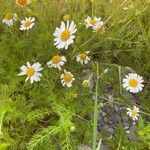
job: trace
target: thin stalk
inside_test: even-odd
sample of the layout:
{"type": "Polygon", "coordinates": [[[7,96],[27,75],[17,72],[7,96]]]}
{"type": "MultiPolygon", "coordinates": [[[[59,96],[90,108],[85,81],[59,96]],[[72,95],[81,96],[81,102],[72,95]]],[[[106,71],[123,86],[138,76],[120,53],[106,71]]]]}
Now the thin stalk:
{"type": "Polygon", "coordinates": [[[140,111],[142,114],[150,116],[150,114],[142,111],[140,111]]]}
{"type": "Polygon", "coordinates": [[[94,112],[94,120],[93,135],[93,148],[91,149],[96,150],[96,146],[97,134],[97,127],[98,113],[98,84],[99,70],[99,66],[97,61],[97,77],[96,84],[95,97],[94,112]]]}
{"type": "Polygon", "coordinates": [[[118,147],[117,150],[119,150],[121,145],[122,137],[119,141],[118,147]]]}
{"type": "Polygon", "coordinates": [[[6,111],[4,111],[1,116],[0,121],[0,131],[1,133],[3,123],[3,119],[6,111]]]}
{"type": "Polygon", "coordinates": [[[100,139],[98,146],[96,149],[96,150],[100,150],[102,139],[100,139]]]}
{"type": "Polygon", "coordinates": [[[120,88],[120,94],[122,94],[122,85],[121,72],[121,66],[118,66],[119,76],[120,88]]]}

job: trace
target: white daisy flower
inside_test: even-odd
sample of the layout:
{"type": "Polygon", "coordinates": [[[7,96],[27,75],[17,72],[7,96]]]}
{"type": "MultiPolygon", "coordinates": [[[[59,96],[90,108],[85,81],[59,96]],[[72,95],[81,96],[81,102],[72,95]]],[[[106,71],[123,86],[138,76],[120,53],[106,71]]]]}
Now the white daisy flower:
{"type": "Polygon", "coordinates": [[[35,63],[32,65],[31,65],[28,61],[26,66],[24,65],[19,69],[21,69],[21,73],[18,74],[18,76],[21,76],[26,75],[27,77],[25,81],[28,81],[26,80],[30,79],[31,85],[35,80],[37,82],[41,80],[40,78],[42,75],[42,74],[38,72],[44,69],[42,68],[40,63],[39,62],[35,63]]]}
{"type": "Polygon", "coordinates": [[[35,17],[31,18],[32,17],[27,18],[26,16],[25,20],[22,20],[21,23],[22,24],[20,28],[20,30],[27,30],[32,29],[35,24],[34,21],[35,23],[35,17]]]}
{"type": "Polygon", "coordinates": [[[79,62],[83,65],[83,64],[87,64],[90,60],[90,59],[89,55],[88,57],[89,51],[85,51],[87,52],[82,53],[78,55],[77,54],[76,61],[79,62]]]}
{"type": "Polygon", "coordinates": [[[69,20],[68,19],[66,24],[63,22],[61,22],[61,24],[60,28],[57,27],[53,35],[55,36],[54,43],[55,41],[54,45],[59,49],[65,48],[67,50],[69,45],[72,44],[75,37],[75,35],[73,34],[75,34],[77,30],[76,27],[76,25],[73,20],[71,23],[72,24],[69,24],[69,20]]]}
{"type": "Polygon", "coordinates": [[[16,4],[19,6],[23,7],[31,3],[31,0],[16,0],[16,4]]]}
{"type": "Polygon", "coordinates": [[[139,111],[139,108],[135,106],[134,105],[133,109],[127,108],[128,112],[126,113],[134,120],[132,121],[136,121],[138,119],[139,113],[138,115],[139,111]]]}
{"type": "Polygon", "coordinates": [[[61,70],[61,66],[63,66],[65,64],[66,60],[66,58],[64,56],[57,55],[53,56],[53,58],[48,62],[47,63],[48,67],[51,68],[51,67],[58,68],[60,70],[61,70]]]}
{"type": "Polygon", "coordinates": [[[75,80],[75,79],[73,75],[72,76],[71,72],[67,72],[65,69],[63,75],[62,73],[60,79],[61,77],[61,82],[63,86],[72,87],[73,80],[74,82],[75,80]]]}
{"type": "Polygon", "coordinates": [[[6,13],[6,14],[2,22],[6,24],[6,25],[10,27],[11,26],[13,26],[15,20],[16,22],[17,20],[17,15],[12,13],[6,13]]]}
{"type": "Polygon", "coordinates": [[[97,18],[98,17],[94,17],[92,20],[92,18],[88,16],[86,20],[85,19],[86,26],[85,24],[86,28],[86,29],[90,27],[94,28],[93,29],[93,30],[97,30],[97,28],[99,28],[103,26],[104,22],[101,21],[101,17],[97,18]]]}
{"type": "Polygon", "coordinates": [[[129,74],[125,76],[127,77],[123,79],[123,88],[124,88],[132,93],[137,93],[141,91],[142,91],[142,90],[144,86],[142,83],[144,82],[143,77],[142,77],[139,75],[133,73],[129,73],[129,74]]]}

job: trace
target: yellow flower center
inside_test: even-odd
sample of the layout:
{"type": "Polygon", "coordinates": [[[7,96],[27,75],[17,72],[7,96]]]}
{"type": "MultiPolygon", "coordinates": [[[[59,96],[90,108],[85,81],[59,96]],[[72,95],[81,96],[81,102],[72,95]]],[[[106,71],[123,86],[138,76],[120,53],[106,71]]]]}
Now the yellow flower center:
{"type": "Polygon", "coordinates": [[[26,28],[30,26],[31,24],[31,22],[30,21],[26,21],[25,24],[25,26],[26,28]]]}
{"type": "Polygon", "coordinates": [[[13,14],[11,13],[7,13],[5,16],[6,21],[7,20],[11,20],[13,18],[13,14]]]}
{"type": "Polygon", "coordinates": [[[97,22],[93,19],[91,19],[90,22],[90,24],[95,25],[96,23],[97,22]]]}
{"type": "Polygon", "coordinates": [[[137,111],[136,110],[132,110],[131,113],[133,117],[137,116],[137,111]]]}
{"type": "Polygon", "coordinates": [[[130,79],[129,81],[129,85],[132,87],[136,87],[138,85],[138,81],[135,79],[130,79]]]}
{"type": "Polygon", "coordinates": [[[84,61],[86,60],[87,56],[85,53],[81,53],[83,54],[80,54],[80,59],[84,61]]]}
{"type": "Polygon", "coordinates": [[[26,75],[30,77],[34,75],[35,71],[36,70],[32,67],[28,68],[28,69],[26,73],[26,75]]]}
{"type": "Polygon", "coordinates": [[[64,81],[68,83],[72,81],[72,77],[73,78],[71,74],[67,73],[66,75],[65,73],[63,80],[64,78],[64,81]]]}
{"type": "Polygon", "coordinates": [[[68,30],[64,30],[61,35],[61,40],[63,41],[67,41],[70,37],[70,31],[68,30]]]}
{"type": "Polygon", "coordinates": [[[61,57],[59,55],[55,55],[52,59],[52,63],[55,64],[59,63],[61,61],[61,57]]]}
{"type": "Polygon", "coordinates": [[[24,6],[27,5],[27,0],[17,0],[17,2],[20,6],[24,6]]]}

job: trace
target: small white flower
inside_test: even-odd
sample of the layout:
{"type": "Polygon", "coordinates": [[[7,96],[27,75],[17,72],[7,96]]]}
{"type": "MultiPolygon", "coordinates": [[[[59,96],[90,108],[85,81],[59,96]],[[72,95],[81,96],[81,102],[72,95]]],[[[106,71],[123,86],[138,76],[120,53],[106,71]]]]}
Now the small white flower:
{"type": "Polygon", "coordinates": [[[19,6],[23,7],[31,3],[31,0],[16,0],[16,4],[19,6]]]}
{"type": "Polygon", "coordinates": [[[92,18],[88,16],[86,20],[85,21],[86,25],[86,29],[90,27],[94,28],[93,29],[93,31],[97,31],[98,29],[104,25],[104,22],[101,21],[101,17],[97,18],[98,17],[94,17],[92,20],[92,18]]]}
{"type": "Polygon", "coordinates": [[[27,30],[32,29],[35,24],[34,21],[35,23],[35,17],[31,18],[32,17],[27,18],[26,16],[25,20],[22,20],[21,23],[22,24],[20,28],[20,30],[27,30]]]}
{"type": "Polygon", "coordinates": [[[27,77],[25,81],[28,81],[26,80],[30,79],[31,85],[35,80],[37,82],[41,80],[40,78],[42,75],[42,74],[38,72],[44,69],[42,68],[40,63],[39,62],[35,63],[32,65],[28,62],[27,61],[27,65],[23,65],[20,69],[21,69],[21,73],[17,75],[20,76],[26,75],[27,77]]]}
{"type": "Polygon", "coordinates": [[[13,26],[15,20],[16,22],[17,20],[17,15],[15,14],[10,13],[6,13],[6,14],[2,22],[6,24],[6,25],[10,27],[11,26],[13,26]]]}
{"type": "Polygon", "coordinates": [[[74,82],[75,80],[75,79],[73,75],[72,76],[71,72],[67,72],[65,69],[63,75],[62,73],[60,79],[61,77],[61,82],[63,86],[72,87],[73,80],[74,82]]]}
{"type": "Polygon", "coordinates": [[[63,66],[65,64],[66,60],[66,58],[64,56],[57,55],[53,56],[53,58],[48,62],[47,63],[48,67],[51,68],[51,67],[58,68],[60,70],[61,70],[61,66],[63,66]]]}
{"type": "Polygon", "coordinates": [[[144,86],[142,83],[144,82],[143,77],[142,77],[139,75],[133,73],[129,73],[129,74],[125,76],[127,77],[123,79],[123,88],[124,88],[132,93],[137,93],[141,91],[142,91],[142,90],[144,86]]]}
{"type": "Polygon", "coordinates": [[[87,52],[82,53],[78,55],[77,54],[76,61],[79,62],[83,65],[83,64],[87,64],[90,60],[90,59],[89,55],[88,57],[89,51],[85,51],[87,52]]]}
{"type": "Polygon", "coordinates": [[[135,106],[134,105],[133,109],[127,108],[128,112],[126,113],[134,120],[132,121],[136,121],[138,119],[139,113],[138,115],[139,111],[139,108],[135,106]]]}
{"type": "Polygon", "coordinates": [[[69,24],[69,20],[68,19],[66,24],[63,22],[61,22],[61,24],[60,28],[57,27],[53,35],[55,36],[54,43],[55,41],[54,45],[59,49],[65,48],[67,50],[69,45],[72,44],[75,37],[75,35],[74,35],[76,32],[77,31],[76,26],[73,20],[71,23],[72,24],[69,24]]]}

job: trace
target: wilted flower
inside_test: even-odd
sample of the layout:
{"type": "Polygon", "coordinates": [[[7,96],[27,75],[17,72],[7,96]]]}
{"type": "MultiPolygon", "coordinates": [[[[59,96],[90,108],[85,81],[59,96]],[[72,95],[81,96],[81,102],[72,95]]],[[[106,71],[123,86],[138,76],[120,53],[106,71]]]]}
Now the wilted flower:
{"type": "Polygon", "coordinates": [[[64,15],[63,18],[64,21],[66,21],[70,19],[70,16],[68,15],[64,15]]]}
{"type": "Polygon", "coordinates": [[[86,27],[87,28],[92,27],[92,28],[94,32],[101,28],[104,24],[105,23],[101,21],[101,17],[97,18],[98,17],[94,17],[92,20],[92,18],[88,16],[86,20],[85,19],[86,27]]]}
{"type": "Polygon", "coordinates": [[[31,0],[16,0],[16,4],[19,6],[23,7],[31,3],[31,0]]]}
{"type": "Polygon", "coordinates": [[[14,24],[14,21],[17,21],[17,15],[9,12],[7,13],[6,14],[2,22],[6,24],[6,25],[10,27],[11,26],[14,24]]]}
{"type": "Polygon", "coordinates": [[[89,51],[85,51],[87,52],[82,53],[78,55],[77,54],[76,61],[79,62],[83,65],[83,64],[87,64],[90,60],[90,59],[89,55],[88,57],[89,51]]]}
{"type": "Polygon", "coordinates": [[[51,67],[58,68],[60,71],[61,69],[61,67],[65,64],[66,60],[66,58],[64,56],[56,55],[54,56],[53,57],[49,62],[47,62],[48,67],[51,68],[51,67]]]}
{"type": "Polygon", "coordinates": [[[83,87],[88,88],[90,84],[89,80],[84,80],[82,83],[83,87]]]}

